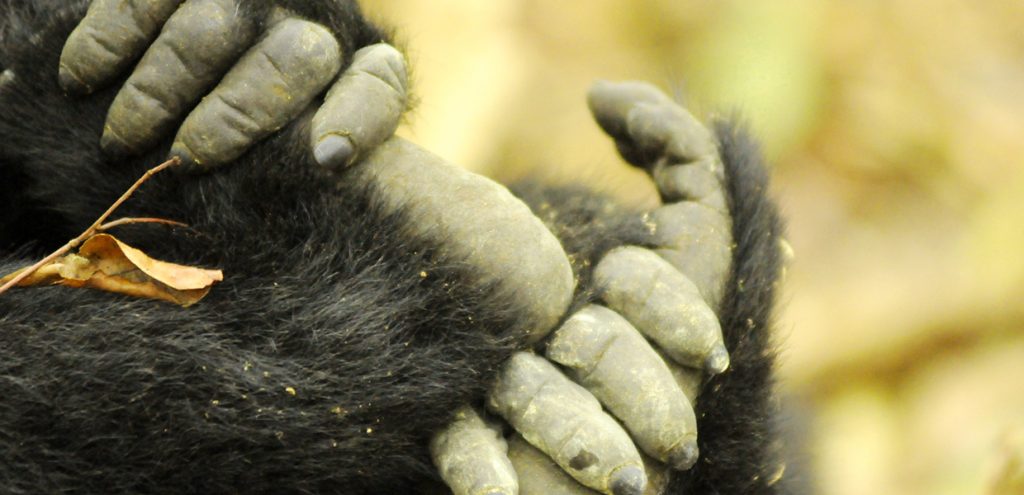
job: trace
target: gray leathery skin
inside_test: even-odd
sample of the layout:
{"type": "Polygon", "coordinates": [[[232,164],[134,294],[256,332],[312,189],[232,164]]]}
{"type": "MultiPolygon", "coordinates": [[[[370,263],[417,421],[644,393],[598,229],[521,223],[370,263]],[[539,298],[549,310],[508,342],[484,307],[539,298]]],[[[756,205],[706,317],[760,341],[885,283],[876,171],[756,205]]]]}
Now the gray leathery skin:
{"type": "Polygon", "coordinates": [[[64,90],[75,93],[90,93],[112,80],[138,58],[156,36],[164,22],[178,7],[182,0],[93,0],[84,18],[69,36],[60,58],[60,82],[64,90]]]}
{"type": "Polygon", "coordinates": [[[546,357],[568,368],[571,377],[590,392],[617,418],[623,423],[633,439],[645,453],[678,469],[689,469],[696,460],[696,443],[697,437],[696,418],[689,400],[677,385],[671,372],[645,338],[622,317],[610,309],[597,305],[590,305],[573,314],[553,335],[547,346],[546,357]]]}
{"type": "Polygon", "coordinates": [[[508,457],[513,465],[520,480],[519,495],[597,495],[597,492],[581,485],[560,468],[545,454],[531,445],[519,435],[515,434],[508,441],[508,457]]]}
{"type": "MultiPolygon", "coordinates": [[[[545,454],[531,445],[517,433],[508,439],[508,456],[520,480],[519,495],[595,495],[599,493],[578,483],[559,467],[545,454]]],[[[641,453],[648,484],[641,494],[646,495],[662,495],[671,478],[671,471],[665,466],[641,453]]]]}
{"type": "Polygon", "coordinates": [[[372,151],[345,179],[366,181],[374,186],[385,206],[411,215],[411,234],[435,240],[449,259],[463,261],[474,268],[480,283],[496,286],[501,293],[507,295],[510,307],[523,313],[525,338],[530,342],[537,342],[549,333],[565,313],[572,299],[575,284],[570,264],[559,242],[529,208],[503,186],[453,165],[412,143],[397,137],[393,137],[372,151]]]}
{"type": "Polygon", "coordinates": [[[405,59],[399,51],[387,44],[376,44],[358,50],[354,55],[352,63],[328,92],[324,102],[313,118],[311,135],[313,148],[318,162],[322,165],[333,167],[346,166],[356,161],[365,150],[371,150],[391,136],[397,127],[408,102],[408,79],[405,59]],[[320,146],[327,138],[348,140],[352,148],[346,155],[332,153],[336,147],[320,146]]]}
{"type": "Polygon", "coordinates": [[[588,92],[587,98],[590,109],[600,127],[611,136],[618,140],[627,140],[631,138],[628,134],[627,119],[628,114],[638,103],[671,104],[671,100],[655,87],[648,83],[636,81],[614,82],[599,80],[593,83],[588,92]]]}
{"type": "Polygon", "coordinates": [[[665,161],[661,161],[651,169],[651,174],[658,188],[663,200],[667,203],[685,200],[700,203],[727,217],[729,212],[725,196],[724,185],[720,176],[722,164],[716,153],[714,157],[703,157],[691,163],[679,164],[670,164],[665,161]]]}
{"type": "Polygon", "coordinates": [[[342,57],[340,46],[330,31],[318,24],[298,19],[287,19],[276,24],[267,35],[245,54],[224,77],[221,82],[188,116],[178,132],[170,154],[180,156],[184,162],[202,168],[209,168],[234,160],[260,139],[278,130],[293,119],[334,79],[341,67],[342,57]]]}
{"type": "Polygon", "coordinates": [[[452,490],[455,495],[516,495],[519,491],[516,473],[508,457],[508,447],[498,425],[484,420],[479,412],[468,406],[456,412],[454,421],[431,439],[430,450],[434,463],[445,482],[452,490]]]}
{"type": "Polygon", "coordinates": [[[728,217],[700,203],[688,201],[683,201],[662,206],[653,210],[644,217],[650,228],[652,243],[656,247],[655,251],[693,282],[710,307],[717,310],[724,293],[725,284],[731,266],[732,246],[731,225],[728,217]]]}
{"type": "Polygon", "coordinates": [[[615,420],[603,412],[596,398],[584,389],[567,378],[546,359],[526,352],[521,352],[514,355],[504,364],[488,397],[488,408],[505,418],[530,443],[548,455],[551,459],[580,483],[603,493],[641,493],[646,485],[641,458],[632,441],[615,420]],[[623,473],[637,473],[641,477],[631,490],[614,489],[623,473]]]}
{"type": "Polygon", "coordinates": [[[656,343],[674,360],[681,364],[717,372],[723,372],[728,363],[720,326],[716,315],[704,300],[695,285],[668,262],[650,250],[631,246],[613,249],[599,262],[594,272],[595,284],[599,287],[601,299],[611,308],[623,316],[641,332],[656,343]]]}
{"type": "Polygon", "coordinates": [[[171,16],[160,35],[148,50],[113,102],[108,114],[102,141],[104,151],[123,154],[134,154],[149,148],[169,131],[252,43],[257,33],[256,26],[237,12],[235,0],[190,0],[171,16]]]}
{"type": "Polygon", "coordinates": [[[711,307],[717,310],[724,293],[724,285],[730,269],[732,244],[730,216],[724,190],[724,171],[715,137],[699,120],[652,85],[642,82],[616,82],[598,81],[593,84],[588,95],[589,107],[602,128],[618,142],[620,150],[627,160],[648,170],[654,179],[665,205],[652,211],[646,219],[652,234],[652,244],[658,247],[656,251],[694,282],[711,307]]]}

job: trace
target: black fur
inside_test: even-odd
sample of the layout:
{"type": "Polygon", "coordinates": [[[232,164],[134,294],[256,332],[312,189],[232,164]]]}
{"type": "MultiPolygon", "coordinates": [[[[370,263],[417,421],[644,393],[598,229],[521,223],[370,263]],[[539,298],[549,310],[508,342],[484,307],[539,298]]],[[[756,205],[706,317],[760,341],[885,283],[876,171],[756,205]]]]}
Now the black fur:
{"type": "Polygon", "coordinates": [[[747,133],[727,122],[718,122],[715,128],[726,172],[729,207],[733,222],[734,247],[730,277],[720,311],[721,326],[730,357],[730,368],[705,384],[696,405],[700,458],[692,470],[673,480],[671,493],[728,494],[780,494],[785,468],[779,456],[779,434],[774,430],[776,409],[772,380],[775,355],[771,342],[772,311],[782,261],[779,249],[783,228],[775,206],[768,196],[768,174],[757,145],[747,133]]]}
{"type": "MultiPolygon", "coordinates": [[[[497,364],[522,344],[509,336],[522,334],[514,309],[474,282],[472,268],[435,255],[436,247],[405,234],[403,215],[384,215],[374,201],[374,192],[322,172],[309,157],[304,118],[222,171],[204,177],[159,176],[145,186],[118,214],[162,217],[187,222],[192,228],[131,227],[115,234],[160,259],[223,268],[227,278],[203,302],[189,309],[84,290],[56,288],[20,289],[0,297],[0,493],[412,493],[437,480],[426,452],[426,441],[460,404],[481,398],[497,364]]],[[[0,274],[23,266],[82,231],[146,168],[160,162],[167,146],[137,160],[110,161],[98,151],[105,112],[119,84],[86,99],[67,98],[57,87],[56,66],[63,41],[88,2],[0,0],[0,70],[13,69],[15,79],[0,92],[0,274]]],[[[718,128],[728,172],[736,244],[733,272],[722,318],[733,367],[709,383],[698,404],[701,460],[693,470],[675,477],[671,493],[773,493],[774,458],[768,330],[778,258],[779,221],[765,191],[767,177],[751,141],[725,125],[718,128]]],[[[644,242],[636,215],[582,189],[551,189],[525,184],[517,191],[562,239],[581,283],[576,305],[590,299],[589,270],[605,251],[621,244],[644,242]]],[[[332,28],[351,49],[382,39],[382,31],[366,23],[351,2],[295,2],[285,3],[332,28]]]]}

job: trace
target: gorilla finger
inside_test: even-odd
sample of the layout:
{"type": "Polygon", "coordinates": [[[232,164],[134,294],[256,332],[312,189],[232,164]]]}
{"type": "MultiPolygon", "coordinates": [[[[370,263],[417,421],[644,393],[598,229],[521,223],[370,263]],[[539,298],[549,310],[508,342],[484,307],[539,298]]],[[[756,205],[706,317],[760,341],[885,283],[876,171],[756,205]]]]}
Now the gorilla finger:
{"type": "Polygon", "coordinates": [[[618,82],[599,80],[592,84],[587,96],[589,108],[601,128],[610,136],[619,141],[628,141],[630,137],[628,130],[628,117],[630,110],[639,103],[672,104],[670,100],[659,90],[649,83],[636,81],[618,82]]]}
{"type": "Polygon", "coordinates": [[[706,156],[688,164],[668,164],[663,162],[658,164],[651,170],[651,174],[664,202],[669,203],[685,200],[701,204],[723,215],[728,216],[729,212],[726,200],[726,194],[720,170],[721,164],[717,154],[713,156],[706,156]]]}
{"type": "Polygon", "coordinates": [[[253,23],[238,13],[235,0],[190,0],[169,18],[162,32],[146,53],[115,99],[108,113],[101,144],[105,151],[117,154],[133,154],[149,148],[173,126],[204,93],[252,43],[257,33],[253,23]]]}
{"type": "Polygon", "coordinates": [[[256,141],[278,130],[297,116],[334,78],[341,66],[342,56],[339,43],[329,31],[319,24],[297,19],[287,19],[276,24],[264,38],[244,55],[224,77],[220,83],[189,115],[179,130],[171,151],[186,163],[203,168],[209,168],[236,159],[256,141]]]}
{"type": "MultiPolygon", "coordinates": [[[[663,157],[674,163],[687,163],[705,157],[717,157],[717,146],[713,134],[688,112],[654,86],[643,82],[617,82],[598,81],[592,86],[588,96],[588,103],[595,118],[603,129],[616,140],[622,157],[634,165],[650,168],[663,157]]],[[[718,162],[717,173],[721,179],[722,167],[718,162]]]]}
{"type": "Polygon", "coordinates": [[[728,367],[729,359],[718,320],[714,312],[705,302],[696,286],[670,264],[653,252],[639,247],[627,246],[613,249],[599,262],[594,272],[594,279],[602,299],[609,307],[622,315],[641,332],[663,348],[668,355],[681,364],[702,368],[711,373],[720,373],[728,367]]]}
{"type": "Polygon", "coordinates": [[[517,433],[508,440],[508,456],[520,481],[519,495],[594,495],[598,493],[578,483],[556,464],[545,454],[531,445],[517,433]]]}
{"type": "Polygon", "coordinates": [[[66,42],[60,58],[59,82],[65,91],[76,93],[90,93],[120,74],[141,54],[157,34],[163,24],[178,7],[182,0],[154,0],[142,2],[115,0],[93,0],[84,18],[73,31],[66,42]]]}
{"type": "Polygon", "coordinates": [[[691,405],[696,405],[698,397],[704,382],[704,372],[700,369],[684,366],[677,363],[661,349],[656,347],[654,349],[658,354],[671,373],[676,384],[683,393],[691,405]]]}
{"type": "MultiPolygon", "coordinates": [[[[639,102],[630,109],[626,119],[626,125],[629,138],[633,145],[648,154],[665,157],[670,163],[689,163],[704,157],[717,157],[717,144],[714,136],[701,122],[680,106],[666,98],[667,102],[659,103],[639,102]]],[[[716,172],[720,178],[724,172],[724,168],[719,161],[716,165],[716,172]]],[[[655,164],[648,162],[646,168],[655,164]]]]}
{"type": "Polygon", "coordinates": [[[457,411],[454,421],[446,428],[434,436],[430,443],[431,456],[442,478],[455,495],[515,495],[519,492],[516,474],[509,460],[507,444],[498,425],[485,421],[477,411],[468,406],[457,411]]]}
{"type": "MultiPolygon", "coordinates": [[[[546,455],[531,445],[517,433],[508,440],[509,451],[508,456],[520,480],[520,495],[595,495],[599,493],[581,485],[560,468],[546,455]]],[[[671,476],[669,469],[641,453],[648,484],[642,495],[663,495],[671,476]]]]}
{"type": "Polygon", "coordinates": [[[731,265],[732,251],[731,221],[729,217],[700,203],[687,201],[666,205],[655,209],[644,217],[647,223],[654,226],[651,230],[651,244],[658,247],[654,250],[696,285],[699,292],[710,307],[716,311],[723,296],[731,265]]]}
{"type": "Polygon", "coordinates": [[[354,54],[353,62],[329,91],[323,104],[313,118],[311,136],[313,141],[314,157],[320,165],[332,168],[346,166],[356,161],[362,151],[372,149],[390,137],[396,130],[408,100],[408,83],[405,59],[399,51],[387,44],[382,43],[362,48],[354,54]]]}
{"type": "Polygon", "coordinates": [[[522,201],[512,195],[504,186],[455,166],[401,138],[393,137],[372,151],[359,166],[351,168],[345,180],[360,181],[374,187],[383,207],[390,212],[401,213],[408,219],[409,235],[433,240],[443,248],[442,257],[472,266],[481,286],[494,288],[521,316],[523,336],[528,342],[537,342],[550,332],[567,310],[572,298],[575,284],[571,267],[559,241],[522,201]]]}
{"type": "Polygon", "coordinates": [[[602,306],[590,305],[577,312],[556,331],[548,344],[546,354],[549,359],[568,368],[570,376],[589,391],[618,419],[623,423],[639,447],[649,455],[679,470],[689,469],[696,462],[698,455],[696,418],[691,404],[676,383],[671,372],[661,358],[639,332],[617,313],[602,306]]]}
{"type": "Polygon", "coordinates": [[[567,378],[547,360],[529,353],[517,353],[505,363],[488,397],[488,407],[503,417],[533,445],[548,455],[563,469],[582,484],[607,494],[620,495],[640,495],[646,487],[646,479],[639,454],[630,438],[612,418],[602,411],[600,404],[590,393],[567,378]]]}

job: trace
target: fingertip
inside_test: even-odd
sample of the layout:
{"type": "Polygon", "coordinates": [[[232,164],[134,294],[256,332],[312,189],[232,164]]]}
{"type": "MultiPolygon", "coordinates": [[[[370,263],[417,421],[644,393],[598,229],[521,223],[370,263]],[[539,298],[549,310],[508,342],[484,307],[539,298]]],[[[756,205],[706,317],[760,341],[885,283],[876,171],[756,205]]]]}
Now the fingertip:
{"type": "Polygon", "coordinates": [[[179,170],[184,170],[193,171],[202,168],[198,160],[195,159],[193,155],[185,144],[177,140],[172,146],[169,153],[169,158],[177,157],[180,162],[179,170]]]}
{"type": "Polygon", "coordinates": [[[613,83],[605,79],[596,79],[592,81],[587,93],[588,100],[593,100],[601,95],[611,87],[612,87],[613,83]]]}
{"type": "Polygon", "coordinates": [[[90,92],[88,85],[84,84],[74,73],[71,69],[64,65],[59,66],[58,80],[59,85],[66,93],[79,95],[86,94],[90,92]]]}
{"type": "Polygon", "coordinates": [[[618,468],[611,476],[609,485],[613,495],[642,495],[647,486],[647,479],[644,470],[637,466],[629,465],[618,468]]]}
{"type": "Polygon", "coordinates": [[[730,362],[728,352],[724,346],[718,343],[711,351],[708,355],[705,361],[705,369],[712,374],[720,374],[728,369],[730,362]]]}
{"type": "Polygon", "coordinates": [[[314,156],[318,164],[326,168],[339,169],[348,165],[355,154],[355,147],[349,137],[337,134],[330,134],[321,138],[314,149],[314,156]]]}
{"type": "Polygon", "coordinates": [[[100,145],[103,152],[110,156],[121,157],[130,156],[135,151],[129,145],[108,126],[104,126],[104,131],[101,137],[100,145]]]}
{"type": "Polygon", "coordinates": [[[691,439],[682,444],[679,449],[677,449],[669,455],[669,462],[675,470],[690,470],[699,458],[699,449],[695,439],[691,439]]]}

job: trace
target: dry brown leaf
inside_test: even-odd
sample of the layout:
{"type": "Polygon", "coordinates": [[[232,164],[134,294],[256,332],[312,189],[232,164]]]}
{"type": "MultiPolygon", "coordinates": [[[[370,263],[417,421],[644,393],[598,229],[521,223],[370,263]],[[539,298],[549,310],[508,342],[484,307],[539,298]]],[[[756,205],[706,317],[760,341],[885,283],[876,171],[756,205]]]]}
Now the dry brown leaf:
{"type": "MultiPolygon", "coordinates": [[[[22,287],[54,284],[77,288],[90,288],[137,297],[163,300],[186,307],[194,304],[206,296],[212,285],[224,279],[221,270],[208,270],[156,260],[108,234],[98,234],[90,237],[82,244],[77,253],[69,253],[38,269],[17,285],[22,287]]],[[[4,278],[13,278],[18,272],[4,278]]]]}

